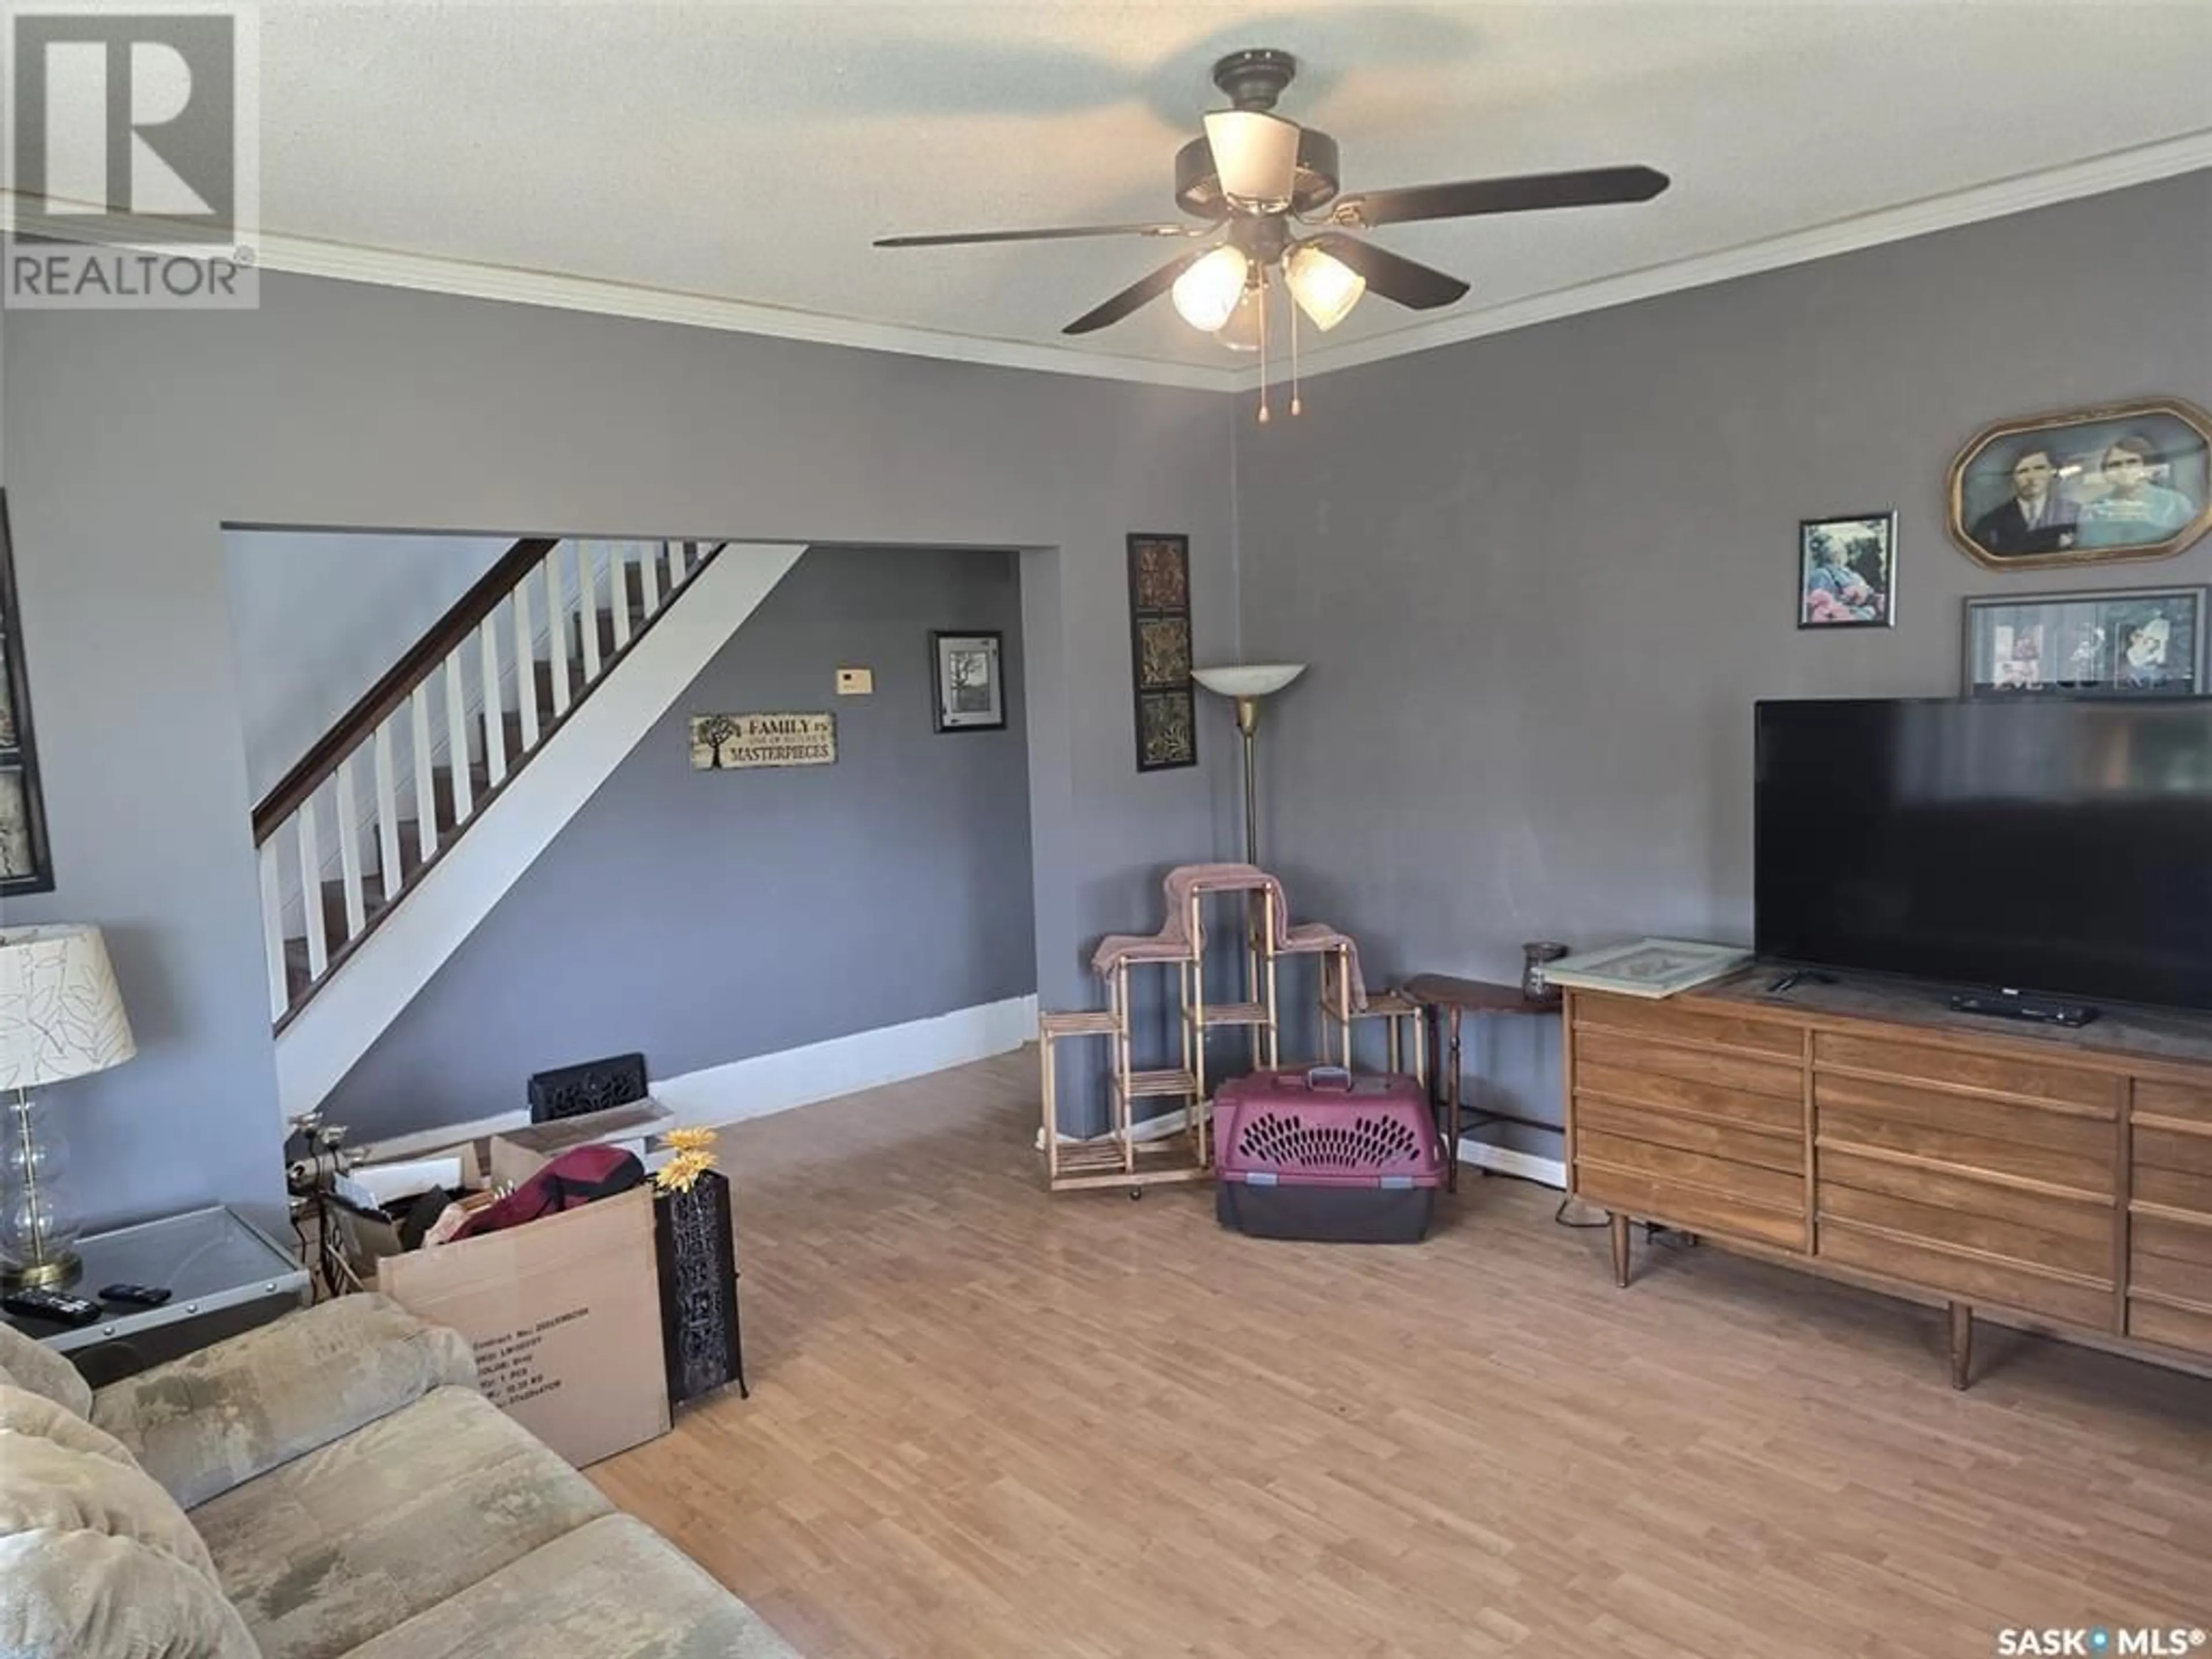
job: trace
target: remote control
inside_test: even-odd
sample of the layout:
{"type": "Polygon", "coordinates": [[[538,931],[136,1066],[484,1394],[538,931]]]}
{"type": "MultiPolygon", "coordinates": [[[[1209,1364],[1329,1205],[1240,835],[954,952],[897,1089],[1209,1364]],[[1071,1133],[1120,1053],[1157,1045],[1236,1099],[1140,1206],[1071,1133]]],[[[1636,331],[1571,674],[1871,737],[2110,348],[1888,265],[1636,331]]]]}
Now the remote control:
{"type": "Polygon", "coordinates": [[[99,1293],[100,1300],[146,1308],[159,1307],[170,1299],[173,1293],[169,1289],[125,1283],[111,1285],[101,1289],[99,1293]]]}
{"type": "Polygon", "coordinates": [[[45,1288],[27,1288],[0,1296],[0,1308],[16,1315],[76,1327],[95,1322],[102,1316],[99,1304],[83,1297],[45,1288]]]}

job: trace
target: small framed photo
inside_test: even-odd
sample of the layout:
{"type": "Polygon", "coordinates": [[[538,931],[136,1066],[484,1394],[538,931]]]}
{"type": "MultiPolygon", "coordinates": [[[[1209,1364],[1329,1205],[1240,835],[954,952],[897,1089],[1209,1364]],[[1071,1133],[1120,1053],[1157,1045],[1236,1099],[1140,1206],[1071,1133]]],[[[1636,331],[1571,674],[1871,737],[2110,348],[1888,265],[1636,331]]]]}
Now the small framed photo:
{"type": "Polygon", "coordinates": [[[935,703],[933,710],[934,729],[937,732],[1005,729],[1006,720],[1000,632],[931,632],[935,703]]]}
{"type": "Polygon", "coordinates": [[[1964,694],[1969,697],[2188,696],[2203,691],[2207,592],[2203,586],[1972,598],[1965,600],[1964,694]]]}
{"type": "Polygon", "coordinates": [[[1801,520],[1798,625],[1800,629],[1889,627],[1893,624],[1896,592],[1894,511],[1801,520]]]}

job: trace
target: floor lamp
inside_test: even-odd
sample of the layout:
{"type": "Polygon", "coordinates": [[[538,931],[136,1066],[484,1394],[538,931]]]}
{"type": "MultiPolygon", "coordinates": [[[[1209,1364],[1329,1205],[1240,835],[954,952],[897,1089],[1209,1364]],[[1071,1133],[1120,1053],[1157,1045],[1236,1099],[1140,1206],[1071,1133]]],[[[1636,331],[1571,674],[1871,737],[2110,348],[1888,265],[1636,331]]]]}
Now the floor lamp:
{"type": "Polygon", "coordinates": [[[79,1221],[62,1188],[65,1146],[32,1089],[100,1071],[132,1058],[135,1045],[100,932],[89,926],[49,925],[0,931],[0,1090],[11,1097],[0,1140],[0,1286],[56,1286],[71,1283],[82,1269],[74,1246],[79,1234],[79,1221]]]}
{"type": "Polygon", "coordinates": [[[1243,745],[1245,822],[1244,862],[1257,865],[1256,805],[1255,748],[1259,700],[1285,688],[1304,672],[1304,664],[1258,664],[1194,669],[1193,677],[1204,689],[1235,700],[1237,724],[1243,745]]]}

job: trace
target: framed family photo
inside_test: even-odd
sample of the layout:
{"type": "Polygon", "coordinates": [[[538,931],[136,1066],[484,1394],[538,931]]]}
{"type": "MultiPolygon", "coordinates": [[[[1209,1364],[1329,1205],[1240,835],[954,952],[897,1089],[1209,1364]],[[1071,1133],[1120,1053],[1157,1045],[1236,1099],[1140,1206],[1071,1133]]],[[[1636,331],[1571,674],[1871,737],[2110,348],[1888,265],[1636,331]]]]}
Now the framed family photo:
{"type": "Polygon", "coordinates": [[[33,729],[5,495],[0,492],[0,896],[52,891],[55,883],[33,729]]]}
{"type": "Polygon", "coordinates": [[[1893,624],[1895,603],[1895,513],[1885,511],[1801,521],[1799,552],[1799,629],[1886,628],[1893,624]]]}
{"type": "Polygon", "coordinates": [[[2179,398],[2160,398],[2002,422],[1975,434],[1950,468],[1948,531],[1961,550],[1986,568],[2008,569],[2161,557],[2179,552],[2212,528],[2212,416],[2179,398]]]}
{"type": "Polygon", "coordinates": [[[1970,697],[2180,696],[2203,691],[2207,587],[2183,587],[1970,598],[1965,603],[1964,694],[1970,697]]]}
{"type": "Polygon", "coordinates": [[[1006,726],[1002,665],[1002,635],[999,631],[956,632],[932,631],[931,637],[934,684],[933,728],[937,732],[1003,729],[1006,726]]]}

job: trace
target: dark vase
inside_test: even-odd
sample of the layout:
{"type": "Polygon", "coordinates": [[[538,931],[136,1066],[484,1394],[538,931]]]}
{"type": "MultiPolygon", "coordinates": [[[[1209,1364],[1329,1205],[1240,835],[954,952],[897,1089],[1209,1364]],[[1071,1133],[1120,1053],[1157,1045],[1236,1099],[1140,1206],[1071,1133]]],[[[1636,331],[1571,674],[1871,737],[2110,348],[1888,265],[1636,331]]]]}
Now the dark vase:
{"type": "Polygon", "coordinates": [[[690,1189],[656,1194],[656,1247],[668,1396],[672,1406],[736,1381],[742,1397],[749,1397],[743,1370],[730,1188],[726,1176],[710,1170],[700,1174],[690,1189]]]}

